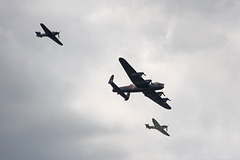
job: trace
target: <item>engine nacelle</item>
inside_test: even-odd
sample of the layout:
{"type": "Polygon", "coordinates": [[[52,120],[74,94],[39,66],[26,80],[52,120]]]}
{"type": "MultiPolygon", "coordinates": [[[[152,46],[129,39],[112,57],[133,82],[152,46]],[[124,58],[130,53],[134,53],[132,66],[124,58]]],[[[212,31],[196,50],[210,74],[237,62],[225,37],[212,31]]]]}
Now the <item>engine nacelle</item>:
{"type": "Polygon", "coordinates": [[[141,77],[143,75],[147,76],[143,73],[145,72],[135,72],[137,73],[133,73],[132,76],[141,77]]]}
{"type": "Polygon", "coordinates": [[[162,100],[165,104],[167,101],[172,101],[168,98],[162,98],[162,100]]]}
{"type": "Polygon", "coordinates": [[[166,95],[162,92],[155,92],[160,96],[164,95],[164,96],[166,95]]]}
{"type": "Polygon", "coordinates": [[[150,80],[145,80],[146,83],[150,84],[152,81],[153,80],[148,79],[150,80]]]}

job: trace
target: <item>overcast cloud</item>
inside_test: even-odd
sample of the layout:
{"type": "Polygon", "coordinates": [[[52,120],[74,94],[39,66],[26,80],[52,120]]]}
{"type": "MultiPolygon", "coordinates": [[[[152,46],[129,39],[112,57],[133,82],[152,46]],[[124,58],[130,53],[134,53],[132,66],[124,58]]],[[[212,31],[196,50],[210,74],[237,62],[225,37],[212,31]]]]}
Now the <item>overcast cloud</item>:
{"type": "Polygon", "coordinates": [[[240,156],[239,149],[240,115],[239,103],[240,77],[239,73],[240,49],[239,45],[240,37],[240,2],[236,0],[210,0],[206,1],[176,0],[106,0],[102,1],[92,0],[88,1],[76,0],[41,0],[0,0],[0,89],[0,159],[5,160],[100,160],[157,160],[161,159],[168,160],[214,160],[238,160],[240,156]],[[114,80],[119,86],[131,83],[118,61],[118,57],[123,57],[138,71],[143,71],[151,80],[165,83],[164,93],[171,99],[172,110],[166,110],[145,97],[140,93],[131,95],[130,100],[126,102],[119,96],[111,92],[112,88],[107,83],[111,74],[116,75],[114,80]],[[36,38],[34,31],[42,31],[39,23],[44,23],[48,28],[54,31],[61,31],[60,39],[64,46],[60,46],[48,38],[36,38]],[[169,124],[169,138],[154,130],[145,129],[144,123],[150,123],[153,116],[160,124],[169,124]]]}

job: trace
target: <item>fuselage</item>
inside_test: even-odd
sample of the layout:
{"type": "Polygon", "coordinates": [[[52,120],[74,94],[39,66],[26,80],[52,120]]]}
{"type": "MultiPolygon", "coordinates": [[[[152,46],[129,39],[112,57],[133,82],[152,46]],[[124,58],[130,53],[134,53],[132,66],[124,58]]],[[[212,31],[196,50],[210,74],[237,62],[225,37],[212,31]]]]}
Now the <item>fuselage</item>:
{"type": "Polygon", "coordinates": [[[119,89],[113,89],[113,92],[119,92],[117,93],[124,92],[140,92],[152,90],[160,90],[164,88],[164,84],[162,83],[155,82],[157,83],[152,83],[150,84],[146,87],[137,87],[133,84],[127,86],[119,87],[119,89]]]}
{"type": "Polygon", "coordinates": [[[39,32],[35,32],[37,37],[51,37],[53,35],[54,36],[58,35],[60,33],[58,32],[52,32],[51,31],[52,35],[48,35],[49,34],[39,32]]]}

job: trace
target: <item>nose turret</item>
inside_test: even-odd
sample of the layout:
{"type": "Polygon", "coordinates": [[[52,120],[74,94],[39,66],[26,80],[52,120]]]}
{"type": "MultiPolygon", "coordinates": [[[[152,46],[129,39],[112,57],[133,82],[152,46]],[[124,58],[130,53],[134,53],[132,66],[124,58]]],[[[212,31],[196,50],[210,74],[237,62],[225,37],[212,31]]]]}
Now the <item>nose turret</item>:
{"type": "Polygon", "coordinates": [[[162,82],[161,84],[162,88],[164,88],[164,84],[162,82]]]}

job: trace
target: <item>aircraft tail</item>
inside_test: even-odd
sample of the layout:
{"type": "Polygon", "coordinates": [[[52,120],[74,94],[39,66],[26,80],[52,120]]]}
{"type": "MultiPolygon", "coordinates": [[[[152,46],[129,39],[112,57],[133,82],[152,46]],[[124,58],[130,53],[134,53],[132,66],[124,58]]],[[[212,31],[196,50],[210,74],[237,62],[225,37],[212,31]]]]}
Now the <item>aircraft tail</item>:
{"type": "Polygon", "coordinates": [[[150,129],[150,128],[149,124],[145,124],[146,128],[150,129]]]}
{"type": "Polygon", "coordinates": [[[127,92],[127,94],[123,93],[119,93],[125,100],[126,102],[128,100],[130,96],[130,92],[127,92]]]}
{"type": "Polygon", "coordinates": [[[37,37],[42,37],[41,32],[35,32],[37,37]]]}
{"type": "Polygon", "coordinates": [[[150,124],[145,124],[146,128],[149,129],[154,129],[156,127],[152,126],[148,125],[150,124]]]}
{"type": "Polygon", "coordinates": [[[109,80],[108,84],[110,84],[113,88],[114,91],[120,90],[120,88],[113,82],[114,76],[115,75],[112,75],[109,80]]]}
{"type": "Polygon", "coordinates": [[[115,75],[112,75],[109,80],[108,84],[110,84],[112,86],[113,90],[113,92],[116,92],[122,96],[125,100],[126,102],[128,100],[130,96],[130,92],[129,91],[126,95],[124,92],[120,92],[120,88],[113,82],[114,76],[115,75]]]}

